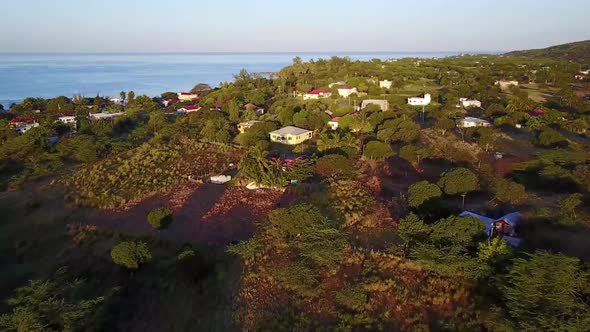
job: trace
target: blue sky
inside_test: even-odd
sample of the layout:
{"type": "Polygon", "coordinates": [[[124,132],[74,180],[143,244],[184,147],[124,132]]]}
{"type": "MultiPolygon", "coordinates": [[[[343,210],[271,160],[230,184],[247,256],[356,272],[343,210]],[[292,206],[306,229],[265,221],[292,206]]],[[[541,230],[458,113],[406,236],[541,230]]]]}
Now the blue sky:
{"type": "Polygon", "coordinates": [[[399,0],[301,0],[291,1],[269,0],[0,0],[0,52],[261,52],[374,51],[497,51],[543,47],[573,41],[590,39],[590,0],[423,0],[419,1],[399,0]]]}

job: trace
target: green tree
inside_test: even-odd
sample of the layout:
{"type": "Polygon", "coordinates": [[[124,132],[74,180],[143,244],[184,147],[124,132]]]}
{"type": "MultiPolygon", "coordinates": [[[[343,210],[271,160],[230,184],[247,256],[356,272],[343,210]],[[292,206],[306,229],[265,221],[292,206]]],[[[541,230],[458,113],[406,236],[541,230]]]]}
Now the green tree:
{"type": "Polygon", "coordinates": [[[149,248],[146,243],[137,241],[126,241],[120,243],[111,249],[111,256],[114,263],[122,266],[128,269],[134,270],[139,268],[139,266],[151,260],[152,256],[149,248]]]}
{"type": "Polygon", "coordinates": [[[588,272],[584,271],[578,258],[540,251],[533,254],[527,254],[527,258],[516,258],[514,263],[502,288],[509,314],[516,322],[520,330],[529,331],[585,331],[590,325],[590,306],[587,300],[590,290],[588,272]]]}
{"type": "Polygon", "coordinates": [[[580,193],[576,193],[559,200],[558,204],[563,213],[568,216],[573,216],[574,220],[577,219],[576,210],[581,204],[582,202],[582,196],[580,193]]]}
{"type": "Polygon", "coordinates": [[[564,136],[556,130],[549,128],[545,128],[540,132],[535,140],[536,144],[543,147],[552,147],[565,145],[567,141],[566,140],[565,136],[564,136]]]}
{"type": "Polygon", "coordinates": [[[389,158],[394,156],[395,154],[390,145],[379,141],[371,141],[366,144],[365,149],[363,154],[365,158],[372,159],[384,159],[389,158]]]}
{"type": "Polygon", "coordinates": [[[408,202],[410,207],[416,208],[433,199],[440,197],[442,193],[439,187],[435,184],[430,183],[427,181],[422,181],[412,184],[409,188],[409,195],[408,202]]]}
{"type": "Polygon", "coordinates": [[[437,221],[432,227],[432,233],[429,235],[433,242],[442,245],[456,244],[465,247],[474,245],[477,239],[479,239],[485,236],[485,225],[478,219],[470,216],[464,217],[451,216],[451,217],[437,221]]]}
{"type": "Polygon", "coordinates": [[[520,204],[524,202],[528,197],[524,186],[515,182],[502,178],[493,179],[492,188],[495,193],[495,197],[498,201],[506,203],[509,202],[513,204],[520,204]]]}
{"type": "Polygon", "coordinates": [[[125,91],[121,91],[119,94],[121,100],[125,101],[126,99],[126,93],[125,91]]]}
{"type": "Polygon", "coordinates": [[[161,207],[153,210],[148,214],[147,219],[151,226],[155,229],[159,230],[168,227],[172,221],[172,216],[173,212],[170,208],[161,207]]]}
{"type": "Polygon", "coordinates": [[[443,136],[445,135],[447,131],[452,129],[456,126],[455,125],[454,121],[448,118],[444,117],[443,118],[439,118],[436,122],[434,127],[438,130],[440,131],[443,136]]]}
{"type": "Polygon", "coordinates": [[[407,216],[399,220],[398,227],[398,234],[406,243],[417,242],[421,242],[426,240],[431,232],[431,228],[427,225],[415,214],[412,213],[407,216]]]}
{"type": "Polygon", "coordinates": [[[400,157],[404,159],[410,163],[416,169],[420,168],[421,161],[432,156],[432,152],[430,148],[413,145],[404,145],[400,150],[400,157]]]}
{"type": "Polygon", "coordinates": [[[135,98],[135,92],[133,91],[129,91],[127,94],[127,100],[128,104],[132,104],[134,102],[135,98]]]}
{"type": "Polygon", "coordinates": [[[449,171],[445,172],[439,180],[438,184],[441,189],[448,195],[462,195],[462,208],[465,204],[465,198],[468,193],[477,190],[479,187],[479,181],[477,175],[468,169],[464,168],[456,168],[449,171]]]}
{"type": "Polygon", "coordinates": [[[80,331],[97,328],[97,323],[93,319],[97,308],[105,301],[105,297],[99,297],[92,299],[80,299],[80,289],[84,283],[81,279],[70,280],[67,275],[67,270],[63,268],[56,272],[52,278],[45,280],[31,280],[28,285],[16,289],[15,294],[5,302],[13,309],[10,313],[0,315],[0,330],[5,331],[29,332],[54,331],[80,331]]]}
{"type": "Polygon", "coordinates": [[[329,154],[331,155],[326,155],[318,159],[315,165],[315,174],[321,177],[331,178],[344,177],[349,177],[355,174],[355,169],[354,164],[352,160],[344,156],[336,154],[329,154]]]}

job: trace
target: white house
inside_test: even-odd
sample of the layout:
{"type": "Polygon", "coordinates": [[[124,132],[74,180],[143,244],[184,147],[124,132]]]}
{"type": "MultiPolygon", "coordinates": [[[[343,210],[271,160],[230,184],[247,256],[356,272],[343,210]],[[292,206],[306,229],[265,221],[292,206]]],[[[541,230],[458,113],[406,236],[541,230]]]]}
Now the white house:
{"type": "Polygon", "coordinates": [[[62,116],[58,118],[58,121],[64,124],[76,124],[76,116],[62,116]]]}
{"type": "Polygon", "coordinates": [[[124,112],[119,112],[115,113],[92,113],[88,115],[89,119],[94,121],[106,119],[112,119],[120,116],[124,114],[124,112]]]}
{"type": "Polygon", "coordinates": [[[488,121],[482,119],[471,117],[467,117],[461,120],[460,119],[458,126],[463,128],[480,127],[490,127],[491,123],[488,121]]]}
{"type": "Polygon", "coordinates": [[[343,81],[339,81],[339,82],[330,83],[328,86],[330,89],[335,86],[340,86],[345,85],[347,84],[343,81]]]}
{"type": "Polygon", "coordinates": [[[586,74],[582,72],[579,72],[581,73],[575,75],[574,77],[579,80],[584,80],[587,74],[586,74]]]}
{"type": "Polygon", "coordinates": [[[244,133],[249,129],[255,124],[257,123],[261,123],[263,121],[251,120],[250,121],[244,122],[238,124],[237,127],[240,133],[244,133]]]}
{"type": "Polygon", "coordinates": [[[430,104],[432,100],[431,99],[431,95],[429,94],[424,94],[424,96],[422,97],[416,97],[408,98],[408,104],[414,106],[425,106],[430,104]]]}
{"type": "Polygon", "coordinates": [[[117,105],[124,105],[124,103],[125,103],[123,99],[120,98],[116,98],[112,97],[114,98],[109,98],[109,101],[114,104],[117,105]]]}
{"type": "Polygon", "coordinates": [[[303,95],[303,99],[306,100],[311,100],[316,99],[327,98],[331,96],[331,92],[327,90],[323,89],[315,89],[303,95]]]}
{"type": "Polygon", "coordinates": [[[380,88],[390,89],[392,85],[393,82],[388,80],[382,80],[384,81],[380,81],[379,84],[380,88]]]}
{"type": "Polygon", "coordinates": [[[178,98],[181,101],[190,101],[197,100],[199,99],[199,95],[194,93],[186,92],[179,92],[178,94],[177,92],[178,98]]]}
{"type": "Polygon", "coordinates": [[[481,107],[481,101],[473,99],[463,98],[461,98],[459,99],[460,103],[459,107],[469,108],[474,107],[481,107]]]}
{"type": "Polygon", "coordinates": [[[389,109],[389,102],[386,100],[379,100],[369,99],[367,100],[363,100],[361,104],[361,109],[363,109],[370,105],[376,105],[380,106],[381,110],[384,111],[388,111],[389,109]]]}
{"type": "Polygon", "coordinates": [[[503,79],[495,82],[495,85],[500,86],[501,89],[506,89],[510,87],[511,86],[518,86],[519,84],[519,82],[518,81],[508,80],[503,79]]]}
{"type": "Polygon", "coordinates": [[[340,96],[345,98],[348,97],[353,94],[357,94],[358,92],[357,88],[345,85],[343,85],[338,88],[338,92],[340,96]]]}
{"type": "Polygon", "coordinates": [[[177,113],[182,114],[186,114],[199,111],[202,108],[199,106],[184,106],[177,110],[177,113]]]}
{"type": "Polygon", "coordinates": [[[339,126],[340,117],[334,117],[327,123],[329,127],[333,130],[337,130],[339,126]]]}

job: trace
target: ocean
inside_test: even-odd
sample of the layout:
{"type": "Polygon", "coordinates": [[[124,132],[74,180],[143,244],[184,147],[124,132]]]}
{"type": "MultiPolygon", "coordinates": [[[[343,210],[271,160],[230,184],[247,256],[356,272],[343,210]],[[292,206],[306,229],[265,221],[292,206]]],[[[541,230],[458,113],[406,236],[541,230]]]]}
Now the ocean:
{"type": "Polygon", "coordinates": [[[205,53],[191,54],[0,54],[0,103],[7,108],[14,102],[18,102],[27,97],[37,97],[50,98],[62,95],[70,97],[76,95],[93,97],[99,94],[103,96],[118,96],[120,91],[133,91],[138,95],[156,96],[167,91],[181,91],[190,90],[195,84],[203,82],[215,87],[222,82],[233,80],[233,75],[243,69],[258,73],[277,71],[292,63],[293,57],[300,56],[304,61],[335,56],[348,56],[355,60],[386,59],[397,59],[407,57],[432,58],[458,55],[460,52],[408,53],[383,52],[377,53],[336,53],[205,53]]]}

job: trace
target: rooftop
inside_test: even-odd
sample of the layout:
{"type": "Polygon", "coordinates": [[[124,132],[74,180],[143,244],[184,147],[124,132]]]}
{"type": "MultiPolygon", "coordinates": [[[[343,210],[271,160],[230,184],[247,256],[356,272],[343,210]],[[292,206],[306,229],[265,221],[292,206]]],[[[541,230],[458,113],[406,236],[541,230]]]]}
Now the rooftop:
{"type": "Polygon", "coordinates": [[[287,135],[295,135],[295,136],[311,132],[310,130],[300,128],[293,126],[288,126],[272,132],[269,134],[282,135],[280,136],[287,135]]]}

